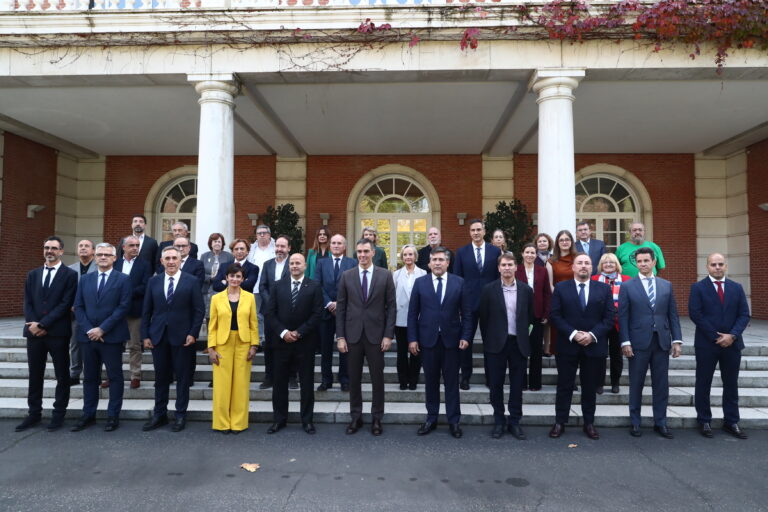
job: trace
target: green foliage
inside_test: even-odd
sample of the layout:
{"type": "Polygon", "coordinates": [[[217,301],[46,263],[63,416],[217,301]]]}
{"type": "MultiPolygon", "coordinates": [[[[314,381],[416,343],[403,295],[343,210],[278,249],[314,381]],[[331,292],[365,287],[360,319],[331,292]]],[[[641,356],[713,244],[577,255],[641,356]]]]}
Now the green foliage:
{"type": "Polygon", "coordinates": [[[280,235],[287,235],[291,237],[291,253],[299,253],[303,252],[304,235],[303,230],[299,225],[299,214],[295,212],[294,205],[290,203],[286,203],[274,207],[270,205],[265,213],[260,216],[259,224],[264,224],[270,227],[273,239],[280,235]]]}
{"type": "Polygon", "coordinates": [[[508,203],[504,201],[499,202],[496,206],[496,210],[485,214],[486,233],[485,240],[490,243],[492,235],[495,230],[500,229],[504,232],[507,241],[506,245],[506,249],[513,252],[519,261],[523,245],[531,241],[531,237],[533,233],[533,224],[526,207],[519,199],[513,199],[508,203]]]}

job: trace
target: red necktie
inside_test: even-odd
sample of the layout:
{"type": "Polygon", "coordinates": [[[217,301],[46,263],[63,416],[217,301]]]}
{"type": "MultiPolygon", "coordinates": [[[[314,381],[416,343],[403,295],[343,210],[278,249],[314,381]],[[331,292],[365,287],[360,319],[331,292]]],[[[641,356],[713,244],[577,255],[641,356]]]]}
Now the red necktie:
{"type": "Polygon", "coordinates": [[[715,283],[717,287],[717,291],[721,304],[724,304],[724,294],[723,285],[722,281],[715,281],[715,283]]]}

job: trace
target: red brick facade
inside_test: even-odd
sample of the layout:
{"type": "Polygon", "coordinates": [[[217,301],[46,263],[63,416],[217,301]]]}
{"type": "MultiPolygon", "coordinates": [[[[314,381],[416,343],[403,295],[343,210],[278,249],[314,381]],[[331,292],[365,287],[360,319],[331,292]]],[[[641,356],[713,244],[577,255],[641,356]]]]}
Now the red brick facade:
{"type": "Polygon", "coordinates": [[[758,205],[768,203],[768,138],[748,148],[747,181],[750,242],[749,246],[750,262],[752,314],[754,318],[768,319],[768,240],[766,236],[768,232],[768,212],[761,209],[758,205]]]}
{"type": "Polygon", "coordinates": [[[57,166],[57,154],[53,149],[6,132],[5,137],[3,165],[2,212],[0,224],[0,267],[0,279],[4,285],[4,292],[0,297],[0,316],[21,315],[23,310],[23,292],[25,277],[29,270],[43,263],[43,240],[54,233],[55,226],[57,166]],[[42,205],[46,208],[36,213],[33,219],[27,218],[26,211],[29,204],[42,205]]]}

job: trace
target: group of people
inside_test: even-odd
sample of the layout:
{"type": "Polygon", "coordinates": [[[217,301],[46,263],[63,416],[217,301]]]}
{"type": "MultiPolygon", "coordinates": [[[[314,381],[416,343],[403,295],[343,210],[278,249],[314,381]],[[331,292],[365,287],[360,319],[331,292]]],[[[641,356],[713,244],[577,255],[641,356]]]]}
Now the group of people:
{"type": "MultiPolygon", "coordinates": [[[[576,225],[577,238],[564,229],[553,239],[541,232],[517,255],[507,250],[502,232],[493,233],[489,244],[482,219],[469,222],[470,242],[453,252],[442,245],[440,230],[430,227],[425,248],[406,245],[401,250],[402,267],[391,274],[384,249],[376,245],[376,230],[367,227],[348,258],[346,237],[320,228],[307,255],[291,252],[291,239],[258,225],[255,244],[236,238],[226,252],[224,236],[216,232],[208,238],[209,251],[199,256],[183,222],[173,225],[173,239],[159,244],[145,233],[146,219],[140,214],[132,218],[132,233],[115,246],[83,240],[78,245],[78,262],[68,268],[62,265],[63,241],[53,235],[44,242],[44,265],[30,271],[25,287],[25,328],[29,366],[29,413],[16,430],[23,431],[41,422],[43,376],[47,354],[52,356],[57,383],[49,431],[61,429],[69,399],[69,390],[83,372],[84,406],[73,432],[94,424],[101,386],[109,389],[106,431],[118,428],[123,396],[122,352],[128,348],[132,389],[140,386],[142,349],[151,350],[155,374],[155,404],[152,417],[142,428],[148,431],[168,424],[169,387],[177,382],[173,432],[184,430],[197,350],[205,350],[213,367],[213,430],[235,434],[247,429],[252,359],[258,350],[264,351],[265,377],[259,388],[272,390],[273,420],[266,433],[274,434],[287,426],[289,389],[300,387],[300,418],[304,432],[314,434],[314,395],[338,384],[349,395],[350,419],[345,432],[352,435],[363,427],[362,373],[367,362],[371,385],[371,434],[382,435],[384,410],[384,354],[396,340],[399,389],[416,389],[423,370],[426,416],[417,433],[424,436],[437,428],[442,377],[447,425],[452,436],[461,438],[460,390],[469,390],[473,369],[472,347],[478,325],[481,332],[485,374],[494,416],[493,438],[509,433],[520,440],[526,437],[522,428],[523,390],[541,390],[543,355],[555,356],[557,369],[556,416],[549,437],[561,437],[566,427],[579,373],[584,433],[591,439],[600,439],[595,426],[596,395],[604,392],[608,356],[611,393],[618,393],[624,357],[628,358],[630,434],[640,436],[642,393],[647,371],[651,370],[654,430],[667,439],[673,437],[666,423],[669,357],[681,354],[682,335],[671,283],[655,275],[666,266],[659,246],[645,239],[644,225],[632,223],[628,240],[612,253],[592,235],[588,221],[576,225]],[[320,353],[321,380],[314,390],[314,363],[320,353]],[[207,324],[207,346],[197,345],[203,323],[207,324]],[[338,353],[338,375],[332,372],[334,352],[338,353]],[[505,411],[504,386],[508,375],[509,393],[505,411]],[[102,365],[108,377],[101,383],[102,365]]],[[[696,327],[696,408],[701,434],[712,438],[710,392],[715,368],[719,364],[723,382],[724,430],[737,437],[747,438],[739,426],[738,375],[749,311],[742,286],[726,278],[727,262],[716,252],[707,258],[708,277],[690,287],[689,314],[696,327]]]]}

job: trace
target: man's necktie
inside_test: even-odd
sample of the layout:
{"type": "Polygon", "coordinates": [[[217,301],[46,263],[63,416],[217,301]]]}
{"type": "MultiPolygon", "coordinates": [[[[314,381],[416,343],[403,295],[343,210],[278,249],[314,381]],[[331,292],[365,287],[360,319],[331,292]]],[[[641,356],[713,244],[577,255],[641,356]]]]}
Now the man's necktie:
{"type": "Polygon", "coordinates": [[[47,293],[49,289],[51,280],[52,269],[53,271],[54,267],[46,267],[47,274],[46,274],[43,285],[43,291],[47,293]]]}
{"type": "Polygon", "coordinates": [[[295,308],[296,305],[299,292],[299,281],[293,281],[293,287],[291,295],[291,300],[292,308],[295,308]]]}
{"type": "Polygon", "coordinates": [[[583,251],[585,254],[589,254],[589,243],[587,242],[582,242],[583,250],[583,251]]]}
{"type": "Polygon", "coordinates": [[[719,297],[721,304],[724,304],[724,297],[723,282],[721,281],[715,281],[715,282],[717,286],[717,293],[719,297]]]}
{"type": "Polygon", "coordinates": [[[442,276],[437,278],[437,283],[436,294],[438,301],[441,305],[442,302],[443,290],[442,276]]]}
{"type": "Polygon", "coordinates": [[[106,277],[106,273],[102,272],[100,275],[100,279],[99,284],[97,290],[97,298],[100,298],[105,285],[106,277]]]}
{"type": "Polygon", "coordinates": [[[340,268],[340,258],[335,258],[334,269],[334,281],[338,281],[338,279],[340,268]]]}
{"type": "Polygon", "coordinates": [[[172,300],[174,292],[174,279],[173,277],[169,277],[169,283],[166,297],[169,304],[172,300]]]}
{"type": "Polygon", "coordinates": [[[578,295],[580,304],[583,311],[586,310],[587,305],[586,301],[585,288],[585,283],[580,283],[579,285],[580,289],[578,295]]]}
{"type": "Polygon", "coordinates": [[[648,296],[650,304],[653,309],[655,309],[655,300],[654,279],[652,278],[647,278],[648,284],[648,296]]]}
{"type": "Polygon", "coordinates": [[[364,303],[367,302],[368,294],[368,282],[367,275],[368,271],[367,270],[363,270],[363,275],[361,288],[363,301],[364,303]]]}
{"type": "Polygon", "coordinates": [[[481,249],[478,247],[476,247],[476,255],[477,253],[476,259],[478,270],[478,271],[482,272],[483,264],[481,254],[481,249]]]}

